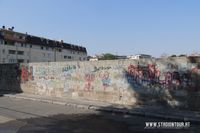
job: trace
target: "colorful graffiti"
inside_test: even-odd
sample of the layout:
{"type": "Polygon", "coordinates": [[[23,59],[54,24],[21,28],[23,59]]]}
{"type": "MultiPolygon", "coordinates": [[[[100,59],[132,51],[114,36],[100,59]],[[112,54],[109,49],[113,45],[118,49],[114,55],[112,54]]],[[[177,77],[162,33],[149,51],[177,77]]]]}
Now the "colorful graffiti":
{"type": "Polygon", "coordinates": [[[133,65],[132,64],[128,66],[128,69],[126,73],[126,78],[127,78],[129,83],[140,85],[147,84],[148,86],[152,86],[154,85],[162,87],[171,87],[169,88],[178,87],[187,87],[190,85],[191,81],[191,72],[189,71],[180,72],[178,71],[173,71],[161,72],[157,66],[156,64],[148,64],[147,66],[133,65]]]}
{"type": "Polygon", "coordinates": [[[95,66],[93,72],[101,71],[102,70],[108,70],[112,68],[110,67],[102,67],[104,66],[99,67],[95,66]]]}
{"type": "Polygon", "coordinates": [[[191,76],[190,77],[191,81],[194,81],[189,85],[191,85],[191,89],[196,91],[200,90],[200,82],[199,84],[200,80],[200,65],[198,65],[198,66],[193,68],[191,71],[191,76]]]}
{"type": "Polygon", "coordinates": [[[107,71],[103,71],[105,72],[101,71],[99,74],[99,76],[101,79],[104,92],[108,86],[109,88],[111,80],[109,76],[109,72],[107,71]]]}
{"type": "Polygon", "coordinates": [[[67,65],[61,68],[61,70],[62,76],[66,79],[71,79],[72,77],[73,72],[80,68],[80,66],[78,65],[67,65]]]}
{"type": "Polygon", "coordinates": [[[22,65],[21,68],[21,83],[25,83],[26,81],[33,80],[33,67],[32,66],[28,67],[29,66],[22,65]]]}
{"type": "MultiPolygon", "coordinates": [[[[47,68],[43,66],[36,66],[38,67],[34,67],[34,71],[35,79],[48,79],[47,76],[47,74],[48,68],[47,68]]],[[[53,71],[53,70],[52,69],[52,71],[53,71]]],[[[51,73],[50,74],[51,76],[51,73]]]]}
{"type": "Polygon", "coordinates": [[[89,91],[93,90],[94,89],[94,85],[93,87],[92,83],[95,79],[95,75],[93,74],[85,74],[85,80],[86,82],[85,83],[84,90],[89,91]]]}
{"type": "Polygon", "coordinates": [[[68,65],[62,68],[62,72],[67,72],[73,70],[77,70],[75,69],[80,68],[80,66],[72,65],[68,65]]]}

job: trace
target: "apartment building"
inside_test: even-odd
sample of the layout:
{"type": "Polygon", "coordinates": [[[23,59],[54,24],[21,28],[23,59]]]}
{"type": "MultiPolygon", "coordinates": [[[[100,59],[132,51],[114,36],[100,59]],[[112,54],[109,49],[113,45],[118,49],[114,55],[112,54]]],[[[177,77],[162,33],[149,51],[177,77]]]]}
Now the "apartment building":
{"type": "Polygon", "coordinates": [[[0,63],[19,63],[40,62],[47,62],[68,61],[78,61],[87,60],[87,51],[85,47],[80,46],[67,43],[65,43],[62,41],[58,41],[45,38],[22,33],[16,32],[14,31],[14,27],[6,29],[4,25],[0,30],[0,63]]]}
{"type": "Polygon", "coordinates": [[[131,55],[126,58],[131,59],[138,60],[141,59],[149,59],[153,57],[151,55],[141,54],[137,54],[135,55],[131,55]]]}

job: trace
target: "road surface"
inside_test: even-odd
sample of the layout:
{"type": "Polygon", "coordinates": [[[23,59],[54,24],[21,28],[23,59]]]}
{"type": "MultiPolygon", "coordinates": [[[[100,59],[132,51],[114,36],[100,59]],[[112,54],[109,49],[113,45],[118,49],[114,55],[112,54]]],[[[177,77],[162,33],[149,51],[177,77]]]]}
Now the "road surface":
{"type": "Polygon", "coordinates": [[[136,116],[133,116],[122,114],[107,113],[103,112],[84,109],[79,108],[60,105],[44,103],[35,101],[20,99],[11,98],[5,97],[0,97],[0,133],[121,133],[144,132],[181,132],[179,133],[186,132],[198,132],[200,128],[196,125],[191,124],[191,127],[186,129],[172,129],[168,130],[164,129],[144,129],[145,125],[145,122],[158,122],[164,120],[158,119],[154,119],[136,116]]]}

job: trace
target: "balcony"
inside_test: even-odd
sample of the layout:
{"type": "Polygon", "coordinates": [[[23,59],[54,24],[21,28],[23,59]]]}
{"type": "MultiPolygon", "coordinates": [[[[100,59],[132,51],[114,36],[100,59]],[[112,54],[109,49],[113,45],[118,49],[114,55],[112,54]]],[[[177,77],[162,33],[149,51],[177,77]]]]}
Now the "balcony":
{"type": "Polygon", "coordinates": [[[26,41],[23,39],[18,38],[13,36],[14,35],[4,35],[4,39],[7,40],[17,42],[21,42],[22,43],[26,41]]]}

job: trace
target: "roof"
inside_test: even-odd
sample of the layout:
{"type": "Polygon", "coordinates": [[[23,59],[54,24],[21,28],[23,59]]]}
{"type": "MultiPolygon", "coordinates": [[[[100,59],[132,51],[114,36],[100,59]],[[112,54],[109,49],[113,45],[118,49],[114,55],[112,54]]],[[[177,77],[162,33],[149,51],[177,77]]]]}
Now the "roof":
{"type": "Polygon", "coordinates": [[[87,52],[86,48],[81,46],[71,44],[67,43],[62,42],[64,41],[58,41],[45,38],[31,35],[18,32],[16,32],[12,30],[2,29],[0,27],[0,39],[2,39],[12,41],[27,43],[35,45],[45,46],[49,47],[58,48],[74,50],[82,52],[87,52]],[[24,36],[25,38],[25,39],[14,37],[16,36],[12,36],[15,34],[19,34],[17,35],[24,36]],[[4,34],[1,33],[6,33],[6,35],[4,34]]]}

